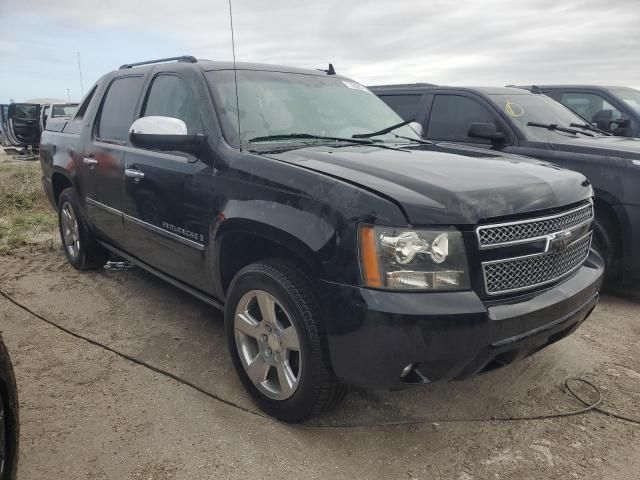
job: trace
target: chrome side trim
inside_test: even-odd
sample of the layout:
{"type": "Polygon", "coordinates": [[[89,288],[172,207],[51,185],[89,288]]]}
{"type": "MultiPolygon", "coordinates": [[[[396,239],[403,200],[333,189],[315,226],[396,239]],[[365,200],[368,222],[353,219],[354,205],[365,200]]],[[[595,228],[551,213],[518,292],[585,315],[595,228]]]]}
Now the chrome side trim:
{"type": "Polygon", "coordinates": [[[204,245],[173,233],[129,215],[121,211],[101,203],[91,198],[86,197],[86,202],[94,206],[116,215],[121,215],[123,219],[143,227],[156,233],[201,251],[204,251],[205,247],[204,245]]]}
{"type": "Polygon", "coordinates": [[[594,220],[594,208],[593,201],[590,199],[588,203],[567,211],[562,212],[557,214],[523,220],[484,225],[478,226],[475,231],[480,250],[499,248],[507,246],[534,242],[548,239],[550,235],[569,229],[572,230],[590,223],[594,220]],[[539,222],[567,216],[589,207],[592,213],[590,219],[568,228],[535,237],[491,244],[482,244],[480,234],[482,230],[497,228],[515,225],[520,225],[539,222]]]}
{"type": "Polygon", "coordinates": [[[122,212],[109,206],[95,200],[89,197],[86,197],[86,203],[104,210],[115,215],[122,215],[122,212]]]}
{"type": "Polygon", "coordinates": [[[126,220],[150,230],[161,235],[179,242],[202,251],[204,251],[205,246],[204,245],[165,230],[152,224],[143,221],[137,218],[123,213],[124,220],[126,220]]]}

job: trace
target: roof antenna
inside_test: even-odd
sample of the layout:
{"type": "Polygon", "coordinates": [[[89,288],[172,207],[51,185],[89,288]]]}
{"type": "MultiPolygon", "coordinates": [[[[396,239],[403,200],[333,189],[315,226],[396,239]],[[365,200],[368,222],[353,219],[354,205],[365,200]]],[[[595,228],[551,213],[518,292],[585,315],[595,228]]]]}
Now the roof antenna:
{"type": "Polygon", "coordinates": [[[237,118],[238,125],[238,129],[239,145],[240,151],[242,151],[242,140],[240,122],[239,99],[238,90],[237,73],[236,64],[235,43],[233,21],[232,9],[232,5],[231,0],[228,0],[229,7],[232,48],[233,57],[234,77],[236,98],[237,118]]]}
{"type": "Polygon", "coordinates": [[[328,69],[318,69],[318,71],[320,71],[324,72],[328,75],[336,75],[336,72],[332,63],[329,63],[328,69]]]}
{"type": "Polygon", "coordinates": [[[80,54],[78,50],[77,55],[77,56],[79,75],[81,89],[81,93],[83,97],[84,95],[83,80],[82,76],[82,72],[80,58],[80,54]]]}

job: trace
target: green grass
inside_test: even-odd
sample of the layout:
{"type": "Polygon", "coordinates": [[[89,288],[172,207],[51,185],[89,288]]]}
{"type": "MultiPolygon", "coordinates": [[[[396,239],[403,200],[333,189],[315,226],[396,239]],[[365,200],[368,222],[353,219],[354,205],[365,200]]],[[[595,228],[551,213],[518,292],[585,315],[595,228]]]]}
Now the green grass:
{"type": "Polygon", "coordinates": [[[50,206],[41,185],[41,170],[38,162],[0,162],[0,254],[8,254],[26,245],[50,244],[55,237],[57,226],[57,215],[50,206]]]}

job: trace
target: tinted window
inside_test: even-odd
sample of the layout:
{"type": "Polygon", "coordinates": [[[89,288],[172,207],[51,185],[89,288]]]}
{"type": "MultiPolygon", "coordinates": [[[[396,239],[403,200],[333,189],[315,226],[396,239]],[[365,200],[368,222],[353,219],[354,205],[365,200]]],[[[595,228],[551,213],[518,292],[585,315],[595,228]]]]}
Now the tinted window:
{"type": "Polygon", "coordinates": [[[190,134],[202,132],[202,127],[198,107],[194,96],[188,84],[180,77],[176,75],[170,75],[164,74],[156,77],[153,82],[148,96],[143,116],[166,116],[180,119],[184,121],[190,134]]]}
{"type": "Polygon", "coordinates": [[[139,76],[137,77],[122,77],[117,79],[112,82],[107,91],[103,104],[98,124],[97,135],[99,138],[127,142],[129,129],[133,121],[136,104],[141,88],[143,77],[139,76]]]}
{"type": "Polygon", "coordinates": [[[584,118],[593,123],[597,123],[599,128],[608,129],[610,121],[621,118],[620,112],[602,97],[600,95],[589,93],[570,93],[563,93],[560,100],[563,104],[584,118]]]}
{"type": "Polygon", "coordinates": [[[474,100],[466,97],[454,95],[436,95],[433,104],[429,120],[426,137],[429,139],[440,140],[448,140],[478,143],[491,143],[487,140],[479,139],[468,137],[467,134],[472,123],[491,123],[495,122],[495,116],[490,110],[474,100]]]}
{"type": "Polygon", "coordinates": [[[418,109],[421,96],[419,95],[384,95],[379,97],[405,120],[414,120],[418,109]]]}

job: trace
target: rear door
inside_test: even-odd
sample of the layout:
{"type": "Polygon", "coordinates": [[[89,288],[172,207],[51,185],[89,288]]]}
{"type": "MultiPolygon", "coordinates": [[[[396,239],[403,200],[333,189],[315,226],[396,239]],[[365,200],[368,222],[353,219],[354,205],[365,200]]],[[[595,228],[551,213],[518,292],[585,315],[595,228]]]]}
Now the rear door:
{"type": "Polygon", "coordinates": [[[143,82],[143,75],[128,75],[114,78],[107,87],[93,122],[86,127],[90,132],[90,136],[84,144],[83,151],[78,153],[80,158],[78,163],[85,192],[86,211],[93,226],[99,236],[117,246],[123,246],[123,225],[122,221],[124,174],[124,154],[128,138],[129,128],[134,118],[143,82]]]}
{"type": "MultiPolygon", "coordinates": [[[[200,160],[199,156],[184,152],[157,151],[131,146],[125,152],[125,189],[124,224],[127,235],[125,250],[143,261],[168,274],[202,290],[208,290],[208,276],[205,272],[204,249],[207,241],[213,176],[212,168],[200,160]]],[[[151,81],[140,116],[161,116],[177,118],[185,122],[189,134],[203,134],[204,130],[198,103],[189,82],[179,74],[172,72],[163,72],[157,74],[151,81]]]]}
{"type": "Polygon", "coordinates": [[[8,113],[8,126],[7,130],[9,134],[9,138],[15,143],[26,146],[31,145],[38,145],[40,141],[41,130],[40,125],[40,105],[36,104],[18,103],[9,104],[8,113]]]}

